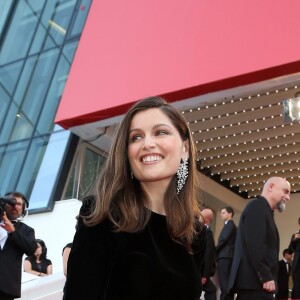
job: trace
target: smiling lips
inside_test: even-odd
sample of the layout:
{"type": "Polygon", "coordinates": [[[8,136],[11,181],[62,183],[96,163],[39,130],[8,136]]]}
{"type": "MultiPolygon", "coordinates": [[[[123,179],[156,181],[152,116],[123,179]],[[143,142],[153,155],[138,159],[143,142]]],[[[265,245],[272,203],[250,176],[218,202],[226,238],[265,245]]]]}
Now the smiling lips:
{"type": "Polygon", "coordinates": [[[163,157],[158,155],[150,155],[142,157],[142,162],[145,163],[154,162],[159,161],[163,159],[163,157]]]}

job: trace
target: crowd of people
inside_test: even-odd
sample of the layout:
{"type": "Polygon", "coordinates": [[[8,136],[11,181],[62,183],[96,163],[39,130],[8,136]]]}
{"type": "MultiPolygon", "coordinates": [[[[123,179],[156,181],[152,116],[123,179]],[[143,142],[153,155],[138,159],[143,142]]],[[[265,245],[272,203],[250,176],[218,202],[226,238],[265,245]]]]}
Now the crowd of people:
{"type": "MultiPolygon", "coordinates": [[[[288,299],[290,273],[293,279],[292,299],[300,299],[300,231],[292,235],[290,244],[283,252],[283,259],[278,262],[279,246],[279,235],[274,219],[274,210],[282,212],[290,198],[290,184],[282,177],[270,177],[262,188],[261,196],[251,200],[242,211],[238,226],[233,222],[234,210],[229,205],[220,210],[220,218],[224,224],[216,243],[211,227],[215,212],[208,207],[202,209],[199,199],[199,187],[196,163],[196,149],[187,123],[182,114],[160,97],[150,97],[137,102],[126,113],[117,130],[103,170],[90,196],[85,198],[79,213],[74,239],[62,249],[63,270],[66,277],[63,299],[150,300],[170,299],[177,300],[199,300],[202,294],[205,300],[217,300],[217,288],[220,288],[220,300],[288,299]]],[[[35,238],[34,229],[17,220],[27,212],[28,202],[23,193],[11,192],[6,195],[5,210],[0,226],[0,280],[0,300],[10,300],[20,297],[22,263],[24,263],[24,271],[37,276],[46,276],[52,274],[52,262],[47,257],[47,247],[43,240],[35,238]],[[23,262],[23,254],[28,255],[23,262]]]]}

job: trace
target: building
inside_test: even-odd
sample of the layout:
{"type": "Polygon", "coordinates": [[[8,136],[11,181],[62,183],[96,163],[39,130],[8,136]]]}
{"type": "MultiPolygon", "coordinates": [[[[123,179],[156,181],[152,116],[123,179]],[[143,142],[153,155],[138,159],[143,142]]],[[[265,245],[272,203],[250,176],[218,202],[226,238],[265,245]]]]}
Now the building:
{"type": "MultiPolygon", "coordinates": [[[[163,95],[184,113],[190,123],[199,151],[199,167],[205,187],[201,198],[217,210],[225,203],[229,203],[240,212],[248,199],[258,194],[264,180],[273,174],[287,177],[292,183],[294,200],[298,198],[300,189],[299,134],[299,122],[285,123],[281,106],[282,100],[297,97],[300,90],[300,56],[297,47],[300,37],[300,29],[297,23],[300,3],[295,0],[283,5],[281,1],[211,2],[192,0],[174,2],[170,0],[155,2],[134,0],[124,2],[76,0],[52,1],[2,0],[0,16],[0,172],[2,180],[0,195],[15,189],[29,195],[31,215],[52,211],[56,201],[67,199],[81,199],[89,191],[105,159],[113,132],[126,108],[139,99],[152,95],[163,95]]],[[[279,226],[285,223],[285,231],[293,232],[298,217],[296,204],[291,203],[288,222],[276,216],[279,226]]],[[[282,231],[284,247],[289,237],[282,231]]]]}

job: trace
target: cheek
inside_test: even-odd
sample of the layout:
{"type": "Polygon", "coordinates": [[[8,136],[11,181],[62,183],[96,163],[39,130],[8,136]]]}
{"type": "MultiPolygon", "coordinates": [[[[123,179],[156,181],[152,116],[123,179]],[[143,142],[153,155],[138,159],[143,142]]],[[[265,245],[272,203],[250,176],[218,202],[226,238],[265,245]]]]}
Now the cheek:
{"type": "Polygon", "coordinates": [[[133,164],[135,159],[137,150],[136,149],[135,145],[130,145],[128,148],[128,158],[131,168],[133,164]]]}

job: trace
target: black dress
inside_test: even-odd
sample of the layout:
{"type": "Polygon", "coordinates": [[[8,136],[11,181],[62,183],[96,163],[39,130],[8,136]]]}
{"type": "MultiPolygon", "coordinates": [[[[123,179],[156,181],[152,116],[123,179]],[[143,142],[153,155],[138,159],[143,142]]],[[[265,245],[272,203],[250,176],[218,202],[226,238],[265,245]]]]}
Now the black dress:
{"type": "Polygon", "coordinates": [[[92,300],[96,299],[107,300],[158,300],[162,299],[183,300],[199,300],[201,293],[201,276],[200,272],[203,256],[203,234],[201,230],[193,246],[193,254],[188,253],[184,246],[172,240],[169,236],[167,229],[166,217],[152,212],[149,222],[145,229],[138,233],[112,233],[112,224],[107,220],[94,227],[81,226],[75,236],[68,263],[68,272],[64,296],[65,300],[87,299],[92,300]]]}

